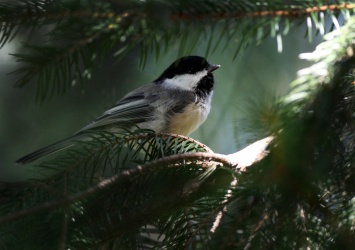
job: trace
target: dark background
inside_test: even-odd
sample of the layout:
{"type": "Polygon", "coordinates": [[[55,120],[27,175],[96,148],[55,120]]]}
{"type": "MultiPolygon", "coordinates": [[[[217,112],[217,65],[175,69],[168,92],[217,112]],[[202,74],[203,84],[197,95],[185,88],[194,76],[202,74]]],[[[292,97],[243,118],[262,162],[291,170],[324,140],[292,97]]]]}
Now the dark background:
{"type": "MultiPolygon", "coordinates": [[[[45,103],[39,104],[35,102],[35,84],[31,84],[22,89],[17,89],[12,86],[17,76],[7,74],[16,69],[17,65],[13,57],[7,54],[16,52],[21,46],[20,42],[14,41],[0,50],[0,180],[13,180],[27,177],[26,166],[20,166],[12,164],[16,159],[39,148],[71,135],[90,122],[107,109],[128,92],[157,78],[164,69],[179,56],[178,51],[179,41],[157,60],[152,53],[143,69],[139,68],[139,50],[133,51],[125,57],[123,61],[117,62],[114,57],[108,57],[100,67],[95,69],[92,80],[84,85],[75,85],[65,96],[55,96],[45,103]]],[[[215,74],[216,82],[211,113],[207,120],[191,137],[201,141],[218,153],[231,153],[247,145],[260,136],[256,133],[249,133],[248,126],[244,121],[249,114],[248,109],[251,103],[262,102],[266,103],[274,101],[288,92],[290,83],[297,78],[297,71],[310,64],[298,58],[300,53],[311,52],[320,41],[320,36],[316,37],[313,42],[308,41],[305,28],[301,28],[283,38],[283,52],[278,54],[276,39],[270,38],[259,46],[254,45],[250,46],[233,59],[236,43],[230,42],[226,51],[218,50],[208,57],[209,61],[222,66],[215,74]]],[[[206,49],[206,44],[200,42],[192,54],[204,56],[206,49]]]]}

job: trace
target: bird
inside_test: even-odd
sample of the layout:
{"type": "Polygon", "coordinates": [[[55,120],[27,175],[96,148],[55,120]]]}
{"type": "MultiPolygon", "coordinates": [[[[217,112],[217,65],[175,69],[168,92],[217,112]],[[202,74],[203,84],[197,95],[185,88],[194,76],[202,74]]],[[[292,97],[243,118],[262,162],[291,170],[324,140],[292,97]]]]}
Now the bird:
{"type": "Polygon", "coordinates": [[[20,158],[14,163],[21,164],[27,164],[58,151],[75,145],[75,142],[88,140],[87,132],[95,130],[104,131],[115,133],[122,131],[122,128],[129,130],[136,128],[152,130],[157,133],[172,133],[187,136],[198,128],[206,119],[210,111],[214,85],[214,77],[213,72],[221,66],[209,63],[206,58],[199,56],[195,56],[189,55],[176,60],[167,68],[163,72],[157,79],[128,93],[113,106],[92,122],[74,134],[73,136],[52,144],[20,158]]]}

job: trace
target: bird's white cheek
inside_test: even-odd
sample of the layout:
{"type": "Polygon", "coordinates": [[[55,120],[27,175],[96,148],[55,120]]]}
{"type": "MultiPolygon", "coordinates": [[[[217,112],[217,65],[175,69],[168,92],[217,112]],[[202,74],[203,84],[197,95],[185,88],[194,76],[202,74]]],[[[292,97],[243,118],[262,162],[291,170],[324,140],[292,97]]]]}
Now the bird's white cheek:
{"type": "Polygon", "coordinates": [[[187,74],[175,76],[174,78],[165,80],[164,83],[168,88],[178,88],[186,90],[190,90],[194,89],[202,78],[207,75],[207,71],[202,71],[195,74],[187,74]]]}

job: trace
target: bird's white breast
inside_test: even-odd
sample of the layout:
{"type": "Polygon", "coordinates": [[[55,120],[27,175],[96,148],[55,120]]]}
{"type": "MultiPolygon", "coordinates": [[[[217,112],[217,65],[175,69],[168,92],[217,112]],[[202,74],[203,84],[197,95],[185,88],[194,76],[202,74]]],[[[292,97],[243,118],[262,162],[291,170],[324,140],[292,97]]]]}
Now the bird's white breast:
{"type": "Polygon", "coordinates": [[[170,119],[170,123],[168,127],[166,132],[178,134],[183,135],[188,135],[198,128],[206,119],[210,111],[210,106],[212,93],[203,101],[205,102],[192,103],[185,107],[184,112],[174,114],[172,118],[170,119]]]}

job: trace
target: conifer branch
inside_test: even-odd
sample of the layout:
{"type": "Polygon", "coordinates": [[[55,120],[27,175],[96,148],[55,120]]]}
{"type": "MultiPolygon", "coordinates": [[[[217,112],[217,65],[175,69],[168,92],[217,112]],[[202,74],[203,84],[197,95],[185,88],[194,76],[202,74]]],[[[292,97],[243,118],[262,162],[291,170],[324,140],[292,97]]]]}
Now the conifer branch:
{"type": "MultiPolygon", "coordinates": [[[[144,175],[160,168],[173,168],[180,167],[182,162],[193,162],[198,160],[206,162],[206,165],[202,163],[195,165],[199,168],[202,167],[206,168],[215,167],[220,164],[234,168],[235,168],[238,161],[234,157],[233,161],[226,155],[208,152],[209,153],[197,152],[199,153],[181,154],[169,156],[140,165],[133,169],[127,170],[101,181],[85,190],[72,195],[57,199],[53,201],[46,202],[35,207],[19,211],[0,218],[0,225],[6,223],[26,217],[34,214],[43,212],[72,204],[87,197],[118,184],[122,185],[129,182],[138,175],[144,175]]],[[[260,153],[264,158],[266,155],[263,148],[255,158],[246,160],[250,162],[255,162],[256,160],[260,160],[260,153]]],[[[135,140],[139,138],[146,138],[147,134],[142,134],[142,135],[125,138],[123,140],[135,140]]],[[[188,187],[195,187],[192,189],[196,189],[196,186],[189,183],[188,187]]],[[[183,136],[163,134],[179,138],[183,136]]],[[[193,193],[192,190],[184,191],[189,194],[193,193]]],[[[260,144],[261,139],[254,144],[260,144]]],[[[244,157],[250,157],[248,154],[244,157]]],[[[239,151],[243,153],[243,150],[239,151]]],[[[245,171],[245,165],[243,171],[245,171]]],[[[24,186],[24,183],[20,184],[24,186]]],[[[15,187],[15,184],[11,185],[15,187]]]]}
{"type": "Polygon", "coordinates": [[[115,57],[120,61],[132,48],[141,46],[141,54],[140,67],[144,66],[149,51],[154,51],[157,58],[174,40],[181,40],[179,54],[190,53],[206,31],[206,27],[211,29],[210,41],[206,53],[206,57],[210,52],[212,47],[217,48],[223,38],[234,40],[238,35],[238,43],[234,57],[238,54],[241,49],[254,42],[259,43],[268,36],[276,37],[278,46],[278,52],[282,52],[282,36],[288,33],[290,29],[297,21],[291,20],[297,17],[309,18],[308,26],[308,37],[312,38],[312,21],[321,34],[325,34],[324,14],[317,17],[317,13],[323,13],[332,18],[334,25],[338,25],[337,16],[340,11],[346,20],[354,10],[354,3],[343,3],[328,5],[321,1],[308,2],[296,1],[289,3],[283,3],[271,1],[263,1],[256,3],[245,1],[236,1],[222,2],[205,0],[187,4],[183,1],[170,2],[152,1],[153,3],[129,1],[123,4],[112,1],[95,2],[91,1],[72,6],[72,1],[55,3],[48,1],[43,1],[37,4],[33,1],[25,1],[25,7],[17,3],[0,5],[0,16],[1,26],[0,47],[14,38],[19,30],[28,27],[38,30],[47,25],[51,30],[46,38],[50,38],[50,45],[27,45],[25,54],[12,53],[24,65],[14,72],[20,74],[19,80],[15,83],[14,87],[22,87],[32,81],[36,81],[37,89],[37,101],[42,102],[49,99],[55,92],[61,96],[78,82],[83,83],[91,78],[91,71],[98,59],[95,45],[99,44],[102,48],[100,56],[104,56],[112,50],[115,57]],[[219,35],[215,35],[210,20],[218,21],[222,31],[219,35]],[[188,41],[191,36],[191,30],[185,28],[192,23],[196,31],[192,42],[188,41]],[[281,32],[278,25],[285,20],[285,29],[281,32]],[[164,15],[156,15],[157,6],[164,15]],[[243,36],[239,36],[239,32],[243,32],[243,36]],[[69,23],[76,23],[72,27],[69,23]]]}
{"type": "MultiPolygon", "coordinates": [[[[324,36],[325,40],[313,53],[301,54],[302,58],[312,61],[313,65],[299,72],[299,79],[292,84],[292,92],[274,106],[277,124],[269,134],[276,134],[256,142],[240,151],[229,155],[215,153],[205,145],[188,137],[166,134],[157,134],[146,132],[114,134],[104,133],[93,134],[90,142],[80,143],[78,149],[39,165],[37,170],[52,171],[49,178],[18,183],[0,183],[1,234],[0,245],[9,249],[20,248],[24,245],[55,248],[52,238],[63,248],[87,249],[105,247],[115,249],[152,248],[173,249],[205,248],[246,249],[261,246],[265,248],[305,248],[354,249],[354,219],[355,210],[354,189],[355,130],[354,125],[355,91],[354,87],[355,43],[355,18],[350,16],[354,9],[354,3],[326,5],[324,1],[293,1],[293,7],[278,2],[271,6],[272,1],[262,1],[264,6],[253,5],[251,1],[235,1],[227,16],[225,1],[206,1],[212,5],[185,7],[166,1],[166,15],[155,17],[148,8],[140,8],[136,15],[145,15],[144,21],[155,20],[165,20],[183,27],[170,36],[153,27],[170,28],[169,24],[145,24],[127,36],[133,42],[139,41],[139,35],[148,34],[144,46],[167,41],[173,37],[186,36],[184,25],[188,23],[198,23],[199,18],[225,20],[234,22],[225,33],[233,33],[230,38],[240,31],[247,41],[252,41],[258,29],[281,36],[279,28],[269,27],[297,17],[306,17],[318,27],[325,27],[323,16],[328,14],[337,30],[324,36]],[[337,17],[341,11],[346,20],[344,27],[338,27],[337,17]],[[26,237],[18,246],[18,239],[22,237],[26,237]],[[159,41],[157,34],[164,36],[159,41]],[[245,16],[248,21],[240,22],[245,16]],[[169,4],[180,7],[174,9],[169,4]]],[[[115,26],[116,11],[97,10],[97,20],[87,10],[73,10],[66,12],[57,11],[62,19],[94,19],[93,23],[105,20],[101,30],[105,35],[123,29],[115,26]]],[[[59,37],[64,34],[73,53],[80,51],[74,44],[78,41],[81,48],[90,45],[90,38],[99,39],[91,29],[83,36],[70,36],[76,32],[66,31],[63,25],[55,34],[59,37]]],[[[33,24],[38,26],[56,19],[54,12],[38,13],[38,17],[43,15],[37,24],[33,17],[33,24]]],[[[0,39],[0,44],[7,42],[16,20],[12,19],[4,27],[5,36],[0,39]]],[[[128,25],[134,23],[136,13],[123,11],[128,25]]],[[[145,6],[145,1],[139,1],[139,7],[145,6]]],[[[30,19],[30,12],[23,12],[30,19]]],[[[308,30],[313,28],[307,21],[308,30]]],[[[202,35],[197,32],[197,39],[202,35]]]]}
{"type": "MultiPolygon", "coordinates": [[[[300,8],[296,7],[290,10],[267,10],[231,13],[229,12],[222,12],[202,14],[178,13],[172,12],[168,19],[175,21],[184,20],[182,21],[191,20],[212,19],[216,20],[221,19],[235,18],[252,17],[300,17],[314,13],[318,13],[330,11],[335,13],[345,9],[351,11],[355,10],[355,4],[348,3],[338,4],[339,5],[334,4],[300,8]]],[[[87,11],[76,10],[72,11],[65,11],[55,12],[51,11],[47,12],[29,13],[8,16],[4,15],[0,16],[0,22],[8,22],[21,24],[23,22],[30,22],[35,20],[37,21],[42,19],[47,21],[52,20],[61,20],[69,18],[95,18],[112,20],[121,21],[121,19],[133,15],[127,11],[122,13],[111,12],[87,11]]],[[[146,17],[150,14],[142,12],[139,16],[146,17]]]]}
{"type": "Polygon", "coordinates": [[[312,13],[320,13],[330,11],[334,13],[339,12],[345,9],[351,11],[355,10],[355,4],[345,3],[337,5],[333,4],[334,5],[325,5],[310,7],[299,8],[297,7],[293,9],[289,10],[255,10],[232,13],[228,12],[209,13],[205,14],[188,13],[184,13],[172,14],[171,19],[175,21],[182,20],[194,20],[198,19],[199,20],[205,19],[212,20],[210,19],[217,20],[221,20],[233,18],[237,19],[241,18],[250,17],[290,17],[297,18],[308,15],[312,13]]]}
{"type": "Polygon", "coordinates": [[[120,13],[110,12],[86,11],[72,11],[64,10],[66,11],[53,12],[55,11],[42,12],[16,13],[10,16],[6,15],[0,15],[0,22],[3,22],[17,24],[22,24],[25,22],[30,22],[34,21],[38,22],[39,20],[48,21],[52,21],[61,20],[72,18],[92,18],[105,19],[114,20],[120,22],[123,18],[127,17],[131,14],[127,12],[120,13]]]}

